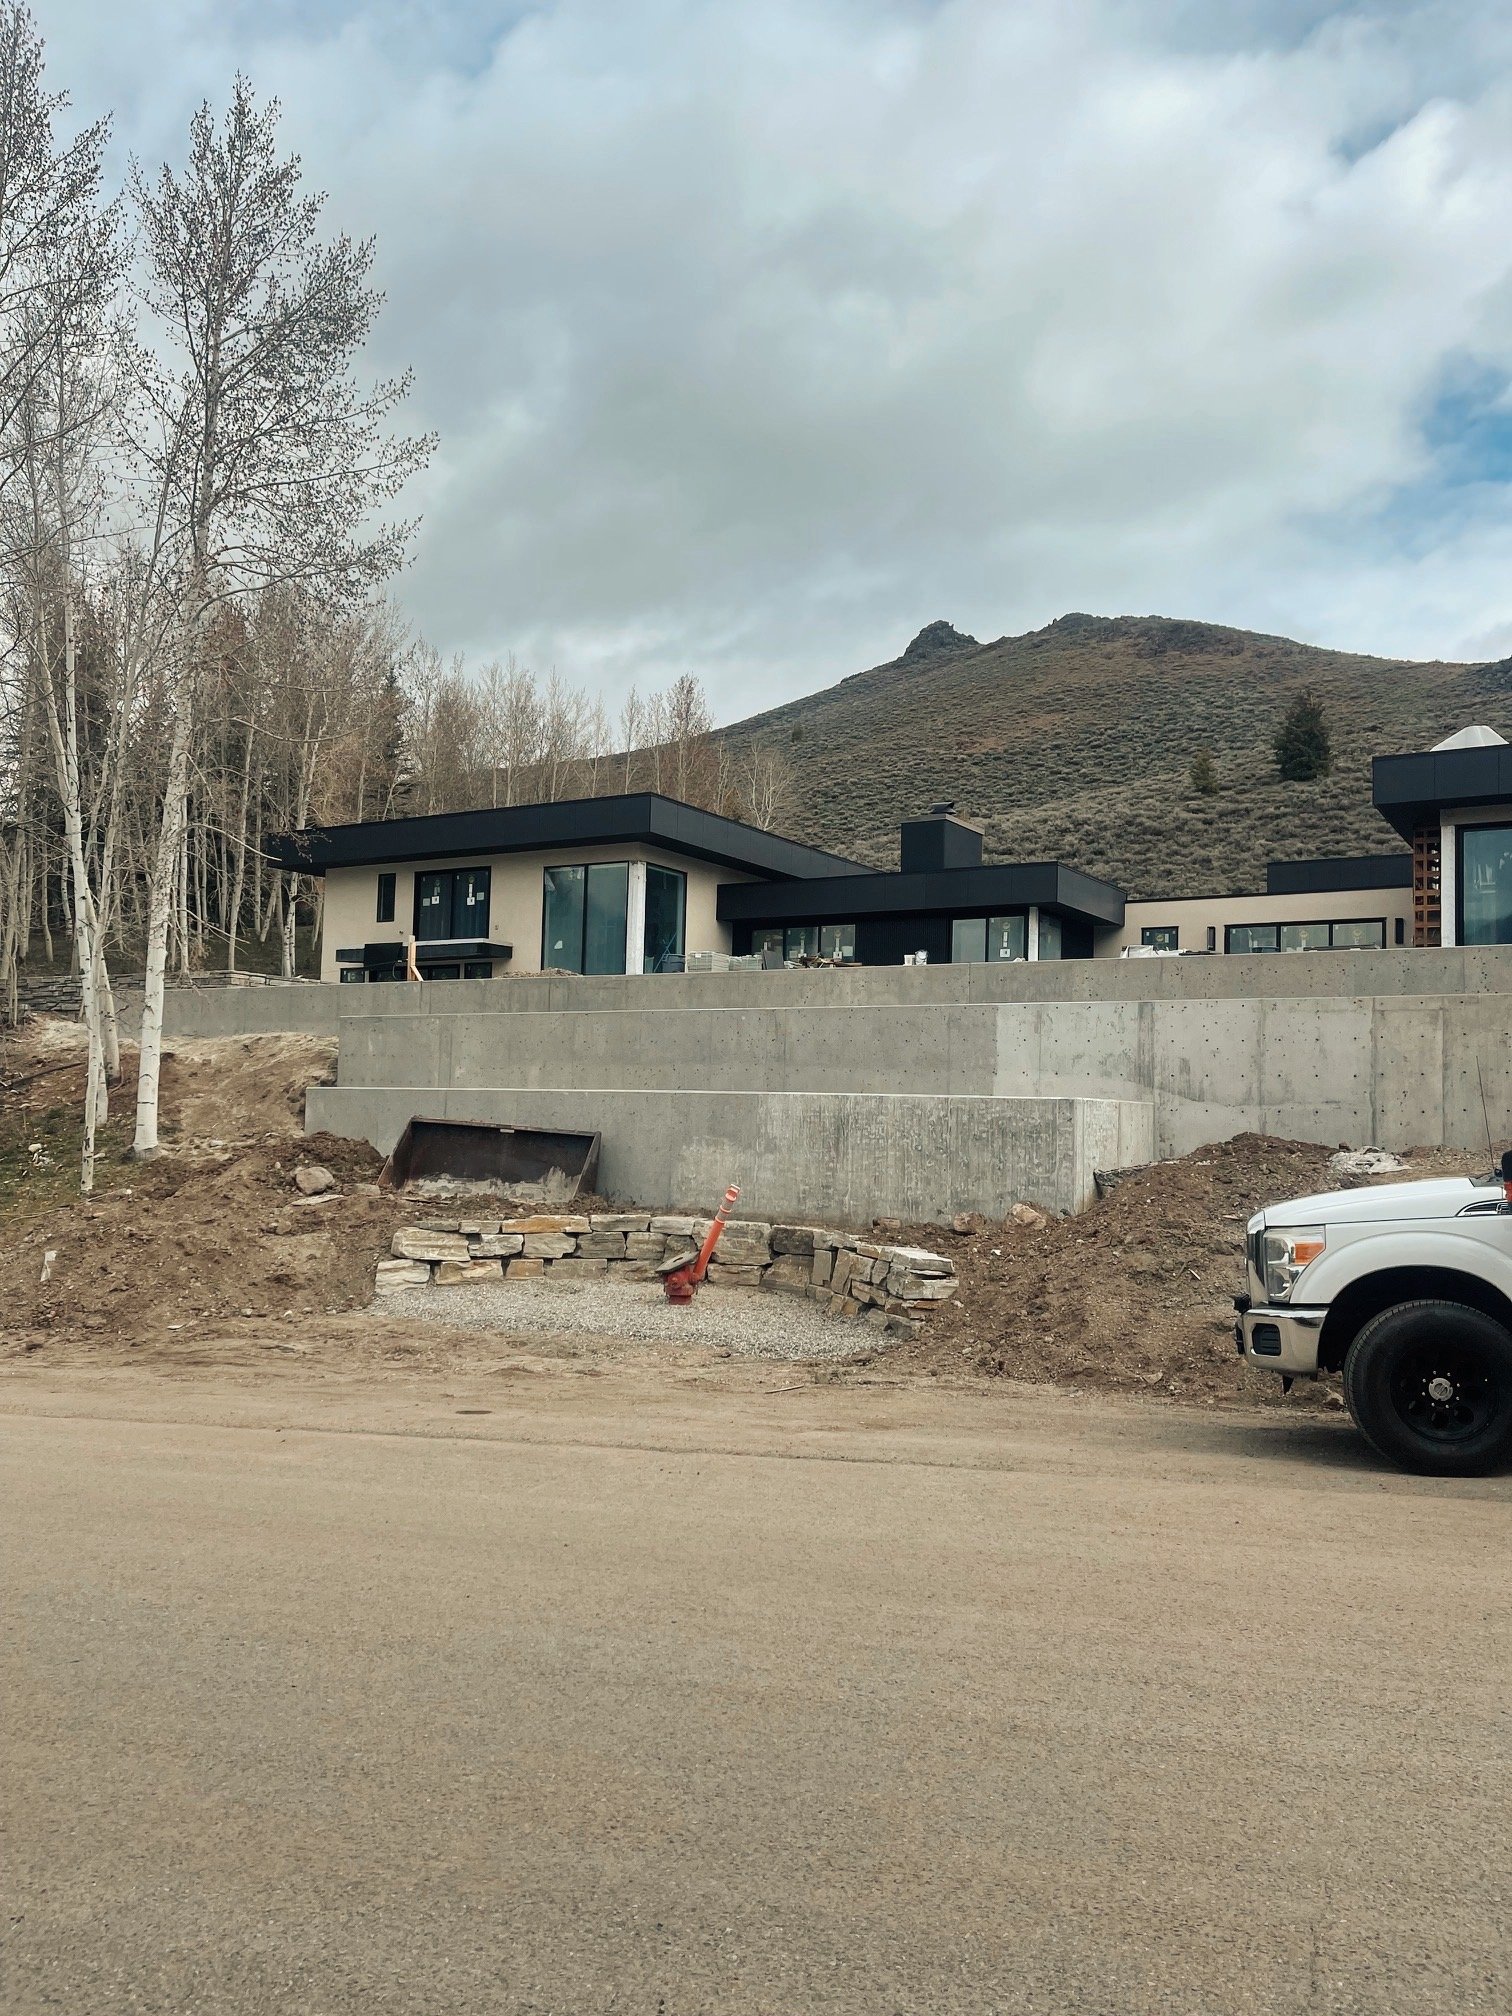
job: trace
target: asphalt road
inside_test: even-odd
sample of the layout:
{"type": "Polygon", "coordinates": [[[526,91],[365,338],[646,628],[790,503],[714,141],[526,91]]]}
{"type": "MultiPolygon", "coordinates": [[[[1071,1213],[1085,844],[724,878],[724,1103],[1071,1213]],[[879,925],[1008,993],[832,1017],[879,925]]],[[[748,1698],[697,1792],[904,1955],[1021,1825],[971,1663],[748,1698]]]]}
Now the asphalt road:
{"type": "Polygon", "coordinates": [[[1509,1486],[1405,1480],[1375,1466],[1342,1423],[1285,1424],[1026,1394],[666,1391],[607,1378],[472,1392],[258,1392],[142,1378],[0,1382],[3,1727],[0,2004],[6,2011],[615,2016],[1086,2012],[1091,2016],[1493,2012],[1512,2008],[1509,1486]]]}

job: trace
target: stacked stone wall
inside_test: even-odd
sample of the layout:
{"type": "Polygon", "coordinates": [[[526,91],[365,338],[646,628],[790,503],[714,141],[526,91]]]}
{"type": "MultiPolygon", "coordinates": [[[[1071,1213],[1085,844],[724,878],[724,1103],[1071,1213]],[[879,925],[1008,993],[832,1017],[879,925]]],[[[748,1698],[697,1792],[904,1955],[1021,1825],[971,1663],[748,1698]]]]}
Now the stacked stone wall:
{"type": "MultiPolygon", "coordinates": [[[[688,1216],[618,1212],[605,1214],[556,1214],[517,1219],[427,1216],[393,1234],[390,1258],[378,1263],[378,1292],[526,1279],[617,1275],[629,1281],[651,1281],[688,1265],[696,1256],[711,1221],[688,1216]]],[[[954,1263],[944,1255],[922,1248],[889,1244],[825,1227],[732,1220],[726,1226],[708,1268],[707,1285],[801,1294],[817,1301],[836,1317],[863,1321],[893,1336],[914,1333],[932,1310],[957,1292],[954,1263]]]]}

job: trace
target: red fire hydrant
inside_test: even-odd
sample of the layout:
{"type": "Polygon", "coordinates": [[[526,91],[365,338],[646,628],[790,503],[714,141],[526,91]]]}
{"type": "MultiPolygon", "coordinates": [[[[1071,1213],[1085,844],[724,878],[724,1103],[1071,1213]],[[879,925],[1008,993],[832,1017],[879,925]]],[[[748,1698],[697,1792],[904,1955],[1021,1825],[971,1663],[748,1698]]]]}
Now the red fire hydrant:
{"type": "Polygon", "coordinates": [[[667,1300],[675,1305],[691,1303],[706,1272],[708,1264],[731,1212],[740,1194],[738,1186],[730,1185],[696,1256],[688,1265],[679,1268],[663,1277],[664,1292],[667,1300]]]}

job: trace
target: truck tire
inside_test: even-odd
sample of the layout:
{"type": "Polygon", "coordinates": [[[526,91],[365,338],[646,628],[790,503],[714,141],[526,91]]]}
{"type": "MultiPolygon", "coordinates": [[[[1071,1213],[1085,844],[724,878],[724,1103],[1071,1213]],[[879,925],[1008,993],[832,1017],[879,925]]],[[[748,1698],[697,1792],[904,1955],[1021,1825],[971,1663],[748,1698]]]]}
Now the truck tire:
{"type": "Polygon", "coordinates": [[[1474,1476],[1505,1467],[1512,1459],[1512,1335],[1502,1323],[1469,1306],[1445,1301],[1421,1300],[1391,1306],[1368,1322],[1350,1345],[1343,1369],[1344,1398],[1356,1426],[1381,1455],[1406,1470],[1445,1476],[1474,1476]]]}

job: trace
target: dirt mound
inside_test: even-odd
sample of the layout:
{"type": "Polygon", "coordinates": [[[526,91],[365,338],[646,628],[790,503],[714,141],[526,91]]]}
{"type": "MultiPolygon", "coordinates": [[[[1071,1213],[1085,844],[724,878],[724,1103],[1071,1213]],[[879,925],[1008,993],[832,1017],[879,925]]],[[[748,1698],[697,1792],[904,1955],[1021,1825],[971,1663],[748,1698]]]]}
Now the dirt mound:
{"type": "MultiPolygon", "coordinates": [[[[1245,1135],[1127,1176],[1087,1213],[1034,1228],[1009,1222],[943,1241],[958,1266],[962,1294],[941,1310],[924,1336],[890,1355],[888,1362],[936,1373],[983,1372],[1027,1381],[1149,1393],[1200,1401],[1278,1402],[1280,1381],[1245,1366],[1234,1353],[1232,1297],[1244,1287],[1242,1245],[1246,1221],[1262,1205],[1340,1186],[1328,1170],[1329,1147],[1245,1135]]],[[[1449,1150],[1415,1152],[1400,1180],[1480,1170],[1485,1158],[1449,1150]]],[[[1332,1388],[1307,1388],[1296,1395],[1334,1405],[1332,1388]]],[[[941,1244],[939,1229],[917,1228],[916,1237],[941,1244]]]]}
{"type": "Polygon", "coordinates": [[[235,1142],[302,1133],[305,1090],[311,1083],[334,1082],[335,1042],[307,1035],[281,1034],[240,1039],[174,1042],[163,1066],[162,1094],[173,1139],[183,1142],[202,1141],[235,1142]]]}
{"type": "Polygon", "coordinates": [[[369,1300],[376,1258],[387,1248],[396,1206],[376,1192],[377,1155],[365,1144],[300,1134],[305,1088],[332,1068],[334,1044],[300,1036],[176,1044],[165,1055],[161,1087],[162,1156],[144,1163],[128,1159],[136,1055],[124,1055],[125,1077],[101,1142],[95,1194],[86,1201],[77,1195],[79,1130],[84,1078],[83,1034],[75,1023],[35,1023],[0,1049],[0,1290],[5,1346],[23,1352],[72,1335],[96,1334],[130,1347],[217,1317],[305,1315],[359,1306],[369,1300]],[[302,1159],[330,1167],[341,1187],[330,1199],[304,1200],[292,1186],[293,1168],[302,1159]]]}

